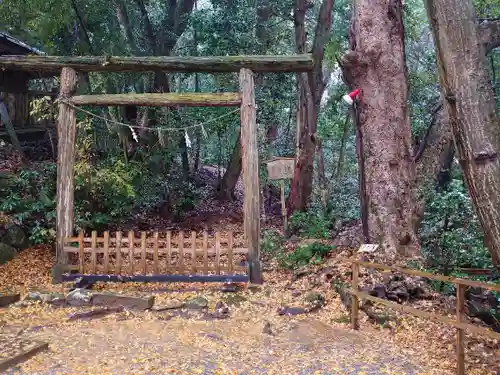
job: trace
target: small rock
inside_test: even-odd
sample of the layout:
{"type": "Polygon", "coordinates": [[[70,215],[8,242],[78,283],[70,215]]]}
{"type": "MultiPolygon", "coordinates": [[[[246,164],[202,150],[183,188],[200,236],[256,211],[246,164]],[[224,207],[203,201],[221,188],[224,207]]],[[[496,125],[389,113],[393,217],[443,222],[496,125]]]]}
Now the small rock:
{"type": "Polygon", "coordinates": [[[387,290],[385,286],[386,285],[378,284],[377,284],[370,293],[370,295],[372,295],[378,298],[386,299],[387,297],[387,290]]]}
{"type": "Polygon", "coordinates": [[[24,301],[19,301],[9,306],[9,307],[14,308],[26,308],[30,306],[30,301],[28,300],[22,300],[24,301]]]}
{"type": "Polygon", "coordinates": [[[214,310],[215,314],[221,315],[225,315],[229,314],[229,308],[224,302],[220,301],[216,303],[214,310]]]}
{"type": "Polygon", "coordinates": [[[67,295],[66,300],[69,305],[74,306],[90,306],[92,303],[92,293],[85,289],[74,289],[67,295]]]}
{"type": "Polygon", "coordinates": [[[292,283],[300,278],[310,275],[312,272],[313,271],[309,268],[303,267],[305,268],[301,268],[295,271],[292,276],[292,283]]]}
{"type": "Polygon", "coordinates": [[[331,266],[329,266],[320,270],[320,274],[322,278],[326,281],[330,281],[335,275],[335,268],[331,266]]]}
{"type": "Polygon", "coordinates": [[[165,304],[166,305],[154,306],[152,307],[152,311],[160,312],[164,311],[169,310],[179,309],[184,307],[184,303],[180,301],[170,301],[165,304]]]}
{"type": "Polygon", "coordinates": [[[294,289],[293,291],[292,289],[292,297],[297,297],[301,295],[303,293],[299,290],[294,289]]]}
{"type": "Polygon", "coordinates": [[[221,289],[222,292],[233,292],[233,293],[238,291],[238,285],[234,283],[225,283],[221,289]]]}
{"type": "Polygon", "coordinates": [[[63,294],[59,293],[46,293],[48,294],[43,294],[41,295],[42,299],[42,302],[51,304],[53,301],[58,300],[65,300],[65,296],[63,294]]]}
{"type": "Polygon", "coordinates": [[[62,307],[67,305],[66,298],[63,296],[59,296],[61,297],[56,297],[54,298],[50,301],[48,301],[49,304],[56,307],[62,307]]]}
{"type": "Polygon", "coordinates": [[[42,301],[43,299],[43,293],[35,291],[30,291],[25,298],[26,301],[42,301]]]}
{"type": "Polygon", "coordinates": [[[238,306],[243,302],[247,301],[248,300],[244,297],[240,295],[236,294],[229,294],[225,296],[224,296],[223,300],[227,305],[232,306],[238,306]]]}
{"type": "Polygon", "coordinates": [[[306,312],[306,310],[304,308],[298,307],[283,307],[278,310],[278,314],[281,315],[293,316],[303,314],[307,313],[306,312]]]}
{"type": "Polygon", "coordinates": [[[145,310],[150,309],[154,306],[155,296],[150,296],[140,297],[109,293],[93,293],[92,296],[92,304],[98,306],[122,306],[129,310],[145,310]]]}
{"type": "Polygon", "coordinates": [[[266,334],[270,335],[274,335],[274,333],[273,333],[271,328],[271,324],[270,322],[266,322],[264,325],[263,329],[263,333],[266,334]]]}
{"type": "Polygon", "coordinates": [[[19,226],[15,225],[10,225],[6,230],[2,237],[2,241],[7,244],[18,250],[23,250],[29,246],[29,240],[26,234],[23,229],[19,226]]]}
{"type": "Polygon", "coordinates": [[[4,307],[10,305],[19,301],[20,299],[20,294],[18,293],[0,293],[0,307],[4,307]]]}
{"type": "Polygon", "coordinates": [[[207,307],[208,305],[208,301],[204,297],[198,296],[188,300],[184,303],[184,307],[190,309],[203,309],[207,307]]]}
{"type": "Polygon", "coordinates": [[[306,295],[305,300],[306,304],[307,303],[308,307],[308,311],[310,312],[314,310],[318,309],[324,306],[325,302],[325,300],[324,296],[317,292],[310,292],[306,295]]]}
{"type": "Polygon", "coordinates": [[[0,264],[6,263],[7,262],[13,259],[17,253],[17,252],[16,248],[4,243],[0,243],[0,264]]]}

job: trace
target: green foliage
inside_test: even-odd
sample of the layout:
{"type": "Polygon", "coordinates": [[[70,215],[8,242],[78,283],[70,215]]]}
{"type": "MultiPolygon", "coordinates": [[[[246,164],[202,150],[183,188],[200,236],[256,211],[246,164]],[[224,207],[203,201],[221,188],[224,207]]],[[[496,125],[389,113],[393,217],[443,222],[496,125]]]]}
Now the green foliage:
{"type": "Polygon", "coordinates": [[[2,179],[5,183],[0,185],[0,211],[9,215],[17,223],[28,229],[28,235],[32,243],[41,243],[50,242],[55,236],[54,228],[55,220],[55,192],[56,166],[53,162],[37,165],[32,169],[22,169],[18,174],[12,175],[8,180],[2,179]]]}
{"type": "Polygon", "coordinates": [[[307,245],[302,245],[297,247],[294,251],[283,256],[278,260],[281,267],[289,269],[296,269],[309,264],[317,264],[321,263],[322,259],[330,253],[334,248],[333,246],[327,245],[317,242],[307,245]]]}
{"type": "Polygon", "coordinates": [[[284,239],[282,235],[278,231],[272,230],[264,230],[261,241],[261,249],[263,254],[269,256],[276,256],[283,252],[283,245],[284,239]]]}
{"type": "Polygon", "coordinates": [[[492,268],[491,258],[489,253],[483,244],[483,235],[477,218],[473,211],[470,198],[462,181],[454,178],[446,190],[439,192],[429,192],[424,218],[420,232],[420,237],[422,248],[428,267],[446,275],[452,274],[458,267],[483,268],[492,268]]]}
{"type": "Polygon", "coordinates": [[[310,211],[308,212],[297,212],[293,214],[290,218],[289,223],[289,229],[292,233],[296,233],[303,237],[310,238],[329,238],[329,230],[332,222],[323,215],[316,212],[310,211]]]}

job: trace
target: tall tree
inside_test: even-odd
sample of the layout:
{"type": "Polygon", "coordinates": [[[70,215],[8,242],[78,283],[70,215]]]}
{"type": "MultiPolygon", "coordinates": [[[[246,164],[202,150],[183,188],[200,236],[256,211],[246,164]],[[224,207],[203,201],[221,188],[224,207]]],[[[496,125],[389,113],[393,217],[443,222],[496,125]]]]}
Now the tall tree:
{"type": "Polygon", "coordinates": [[[429,19],[435,42],[439,76],[444,104],[448,114],[456,150],[470,196],[485,235],[485,244],[489,249],[494,263],[500,270],[500,126],[496,111],[496,104],[490,80],[483,41],[480,34],[473,6],[470,0],[426,0],[429,19]]]}
{"type": "MultiPolygon", "coordinates": [[[[288,213],[306,210],[312,191],[314,164],[314,157],[317,146],[316,131],[321,100],[329,77],[323,74],[323,60],[325,52],[325,47],[331,37],[332,19],[334,0],[323,0],[320,7],[316,25],[311,49],[315,64],[313,73],[303,73],[298,76],[298,100],[297,123],[298,151],[297,160],[288,201],[288,213]]],[[[306,15],[312,4],[307,0],[296,0],[294,12],[296,50],[300,54],[309,52],[307,44],[306,15]]]]}
{"type": "Polygon", "coordinates": [[[361,96],[357,111],[358,142],[360,149],[357,153],[363,161],[365,182],[365,189],[361,192],[366,201],[367,213],[366,232],[369,241],[381,244],[387,257],[392,258],[397,256],[414,254],[419,248],[418,242],[413,225],[415,210],[413,202],[414,170],[410,152],[411,132],[407,99],[408,95],[407,73],[405,63],[404,29],[401,0],[354,0],[350,38],[350,49],[342,59],[343,72],[346,80],[352,88],[361,88],[361,96]]]}

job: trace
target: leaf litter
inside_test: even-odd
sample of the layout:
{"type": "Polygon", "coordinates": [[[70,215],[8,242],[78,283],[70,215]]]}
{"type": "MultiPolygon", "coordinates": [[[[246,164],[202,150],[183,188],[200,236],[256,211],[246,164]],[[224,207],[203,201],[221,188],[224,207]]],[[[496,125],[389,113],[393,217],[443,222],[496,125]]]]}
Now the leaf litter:
{"type": "MultiPolygon", "coordinates": [[[[39,354],[12,370],[9,374],[250,374],[341,374],[373,375],[384,374],[446,375],[455,373],[455,329],[407,315],[400,315],[389,329],[374,325],[362,314],[360,331],[349,330],[348,315],[338,296],[329,283],[312,284],[306,277],[291,284],[291,273],[272,269],[264,273],[266,283],[256,290],[248,288],[238,292],[237,303],[229,304],[229,318],[217,320],[207,319],[202,311],[188,311],[184,314],[176,314],[172,311],[124,311],[87,321],[70,321],[68,317],[83,309],[72,307],[55,307],[37,301],[0,309],[0,334],[2,338],[26,337],[49,342],[49,351],[39,354]],[[282,306],[304,306],[306,294],[310,289],[324,296],[324,306],[315,312],[293,316],[281,316],[276,312],[282,306]],[[266,333],[266,326],[272,330],[272,336],[266,333]]],[[[3,290],[17,291],[25,295],[31,290],[61,292],[61,285],[51,285],[50,270],[54,260],[48,248],[38,247],[21,252],[14,260],[0,267],[0,284],[3,290]]],[[[170,305],[199,296],[208,300],[208,310],[212,312],[218,301],[228,301],[228,293],[220,292],[221,284],[185,283],[157,284],[131,283],[110,283],[98,285],[94,288],[129,295],[155,295],[155,305],[170,305]]],[[[500,375],[500,346],[492,340],[467,336],[467,355],[468,375],[500,375]]],[[[341,272],[349,266],[333,259],[329,262],[341,272]]]]}

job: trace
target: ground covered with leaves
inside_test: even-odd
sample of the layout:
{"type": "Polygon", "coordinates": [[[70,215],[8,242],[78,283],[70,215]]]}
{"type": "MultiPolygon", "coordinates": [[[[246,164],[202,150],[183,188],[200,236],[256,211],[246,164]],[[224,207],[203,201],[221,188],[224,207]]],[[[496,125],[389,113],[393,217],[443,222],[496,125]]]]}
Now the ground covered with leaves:
{"type": "MultiPolygon", "coordinates": [[[[7,372],[13,374],[267,374],[355,374],[360,375],[397,374],[454,374],[454,329],[408,316],[399,316],[384,327],[370,323],[364,314],[358,333],[349,329],[349,316],[330,280],[311,281],[311,277],[294,278],[290,272],[277,271],[271,264],[265,274],[265,285],[257,288],[240,287],[237,292],[222,292],[220,284],[100,284],[97,289],[133,296],[155,295],[155,307],[166,307],[161,311],[120,311],[100,318],[73,320],[72,314],[90,308],[76,307],[57,307],[40,301],[22,302],[0,309],[1,339],[28,338],[49,342],[49,349],[7,372]],[[173,308],[194,299],[200,307],[173,308]],[[222,315],[216,314],[220,304],[228,310],[222,315]],[[311,302],[319,298],[321,305],[311,306],[311,302]]],[[[70,285],[56,286],[50,284],[50,267],[54,262],[47,248],[35,248],[20,253],[16,259],[0,267],[0,283],[5,290],[19,291],[23,296],[34,290],[59,293],[70,285]]],[[[468,375],[500,374],[498,342],[467,337],[468,375]]],[[[324,266],[332,268],[340,275],[348,272],[347,265],[331,257],[324,266]]]]}

